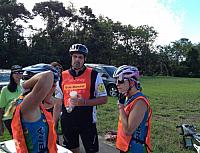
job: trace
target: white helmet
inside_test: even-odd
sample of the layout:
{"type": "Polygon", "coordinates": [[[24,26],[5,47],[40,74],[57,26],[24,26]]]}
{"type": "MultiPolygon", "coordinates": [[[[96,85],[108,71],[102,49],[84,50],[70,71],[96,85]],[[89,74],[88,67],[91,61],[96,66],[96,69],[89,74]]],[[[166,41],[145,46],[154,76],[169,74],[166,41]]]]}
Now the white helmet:
{"type": "MultiPolygon", "coordinates": [[[[118,67],[116,71],[114,72],[113,77],[119,79],[117,80],[123,81],[124,79],[128,79],[130,81],[134,81],[135,83],[135,85],[134,85],[137,89],[141,91],[142,89],[140,82],[137,80],[140,78],[140,74],[138,68],[133,66],[123,65],[119,67],[118,67]]],[[[129,90],[134,86],[130,86],[128,90],[129,90]]]]}
{"type": "Polygon", "coordinates": [[[74,53],[78,53],[82,54],[86,56],[88,55],[88,50],[86,46],[82,44],[74,44],[70,47],[69,51],[71,55],[74,53]]]}
{"type": "Polygon", "coordinates": [[[115,78],[119,78],[119,80],[128,79],[133,79],[138,80],[140,77],[139,71],[137,67],[125,65],[123,65],[118,68],[117,69],[114,73],[113,76],[115,78]]]}

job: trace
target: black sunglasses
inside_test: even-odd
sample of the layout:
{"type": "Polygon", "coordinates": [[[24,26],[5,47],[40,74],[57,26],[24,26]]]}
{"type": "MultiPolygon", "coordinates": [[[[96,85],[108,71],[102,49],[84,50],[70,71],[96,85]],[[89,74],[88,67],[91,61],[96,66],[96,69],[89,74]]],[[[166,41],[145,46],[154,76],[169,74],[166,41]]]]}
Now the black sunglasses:
{"type": "Polygon", "coordinates": [[[13,74],[23,74],[23,72],[21,71],[17,72],[13,72],[13,74]]]}
{"type": "Polygon", "coordinates": [[[126,80],[128,79],[118,80],[117,78],[116,83],[117,84],[123,84],[125,81],[126,80]]]}

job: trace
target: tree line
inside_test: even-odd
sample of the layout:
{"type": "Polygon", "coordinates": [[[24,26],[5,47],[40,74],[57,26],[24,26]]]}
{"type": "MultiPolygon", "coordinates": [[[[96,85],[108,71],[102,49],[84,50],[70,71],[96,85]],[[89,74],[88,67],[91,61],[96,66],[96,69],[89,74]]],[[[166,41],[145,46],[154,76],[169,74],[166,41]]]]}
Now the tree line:
{"type": "Polygon", "coordinates": [[[76,9],[72,3],[68,7],[64,7],[63,3],[58,1],[48,1],[37,3],[33,7],[32,12],[28,11],[22,3],[19,3],[15,0],[0,0],[0,68],[10,68],[11,65],[18,64],[25,66],[37,63],[49,63],[53,61],[58,61],[66,68],[70,68],[70,57],[68,51],[71,45],[78,42],[86,45],[89,50],[89,54],[87,60],[88,63],[103,63],[118,66],[124,64],[134,65],[140,68],[144,75],[188,76],[195,77],[200,77],[200,43],[196,44],[192,44],[190,40],[186,38],[182,38],[165,46],[155,45],[155,41],[158,36],[158,32],[151,26],[147,25],[143,25],[135,27],[130,25],[123,25],[122,23],[112,21],[109,17],[97,16],[93,13],[92,9],[87,6],[76,9]],[[37,29],[33,25],[29,25],[28,29],[33,33],[30,37],[25,37],[24,32],[25,28],[23,22],[27,23],[37,17],[41,17],[45,24],[44,28],[37,29]]]}

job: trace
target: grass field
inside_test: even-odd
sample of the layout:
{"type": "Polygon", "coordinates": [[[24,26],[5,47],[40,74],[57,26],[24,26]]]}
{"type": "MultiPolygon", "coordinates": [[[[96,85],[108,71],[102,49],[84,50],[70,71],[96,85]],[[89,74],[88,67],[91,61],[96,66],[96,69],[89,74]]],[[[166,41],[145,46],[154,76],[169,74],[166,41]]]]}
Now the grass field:
{"type": "MultiPolygon", "coordinates": [[[[141,81],[143,88],[143,92],[148,98],[153,111],[152,126],[151,131],[151,137],[153,149],[153,153],[186,153],[195,152],[190,150],[183,148],[180,142],[183,138],[179,136],[179,131],[175,126],[184,123],[194,124],[200,130],[200,79],[196,78],[185,78],[163,77],[142,77],[141,81]]],[[[98,127],[100,134],[104,134],[106,130],[117,129],[117,117],[118,113],[116,105],[116,99],[109,97],[109,101],[106,105],[98,107],[98,127]]]]}
{"type": "MultiPolygon", "coordinates": [[[[186,78],[164,77],[142,77],[141,81],[143,88],[143,93],[148,97],[153,113],[151,133],[151,137],[153,149],[153,153],[189,153],[194,151],[183,148],[182,144],[179,144],[183,137],[179,136],[180,131],[176,129],[176,125],[184,123],[194,124],[200,130],[200,79],[196,78],[186,78]]],[[[107,130],[117,130],[118,112],[116,102],[116,98],[109,97],[109,101],[106,105],[98,106],[97,113],[98,121],[97,126],[100,135],[104,135],[107,130]]],[[[5,137],[0,137],[0,141],[2,141],[11,138],[8,136],[3,136],[5,137]]]]}

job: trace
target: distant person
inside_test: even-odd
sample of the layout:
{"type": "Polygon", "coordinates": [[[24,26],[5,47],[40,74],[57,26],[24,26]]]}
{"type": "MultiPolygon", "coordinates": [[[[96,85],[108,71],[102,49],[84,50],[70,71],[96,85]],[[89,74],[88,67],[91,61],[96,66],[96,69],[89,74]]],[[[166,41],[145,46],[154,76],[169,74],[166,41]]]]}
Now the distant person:
{"type": "MultiPolygon", "coordinates": [[[[61,86],[59,84],[59,80],[61,79],[61,75],[62,75],[63,68],[61,64],[57,62],[52,62],[51,64],[58,72],[59,77],[57,82],[56,83],[57,86],[61,86]]],[[[58,92],[60,92],[56,90],[55,89],[54,97],[57,93],[58,92]]]]}
{"type": "MultiPolygon", "coordinates": [[[[50,65],[52,66],[57,70],[58,74],[59,77],[57,83],[56,81],[56,86],[59,86],[59,82],[61,75],[61,74],[63,70],[62,66],[57,62],[51,62],[50,65]]],[[[53,116],[53,107],[49,109],[46,110],[52,113],[53,116]]],[[[54,91],[53,95],[54,97],[57,91],[55,89],[55,93],[54,91]]],[[[53,100],[55,99],[51,99],[49,100],[53,100]]],[[[50,98],[52,98],[51,96],[50,98]]],[[[55,125],[56,125],[56,124],[55,123],[55,125]]]]}
{"type": "Polygon", "coordinates": [[[5,113],[8,109],[10,105],[11,101],[12,101],[16,98],[21,94],[20,80],[22,77],[22,72],[23,74],[22,67],[23,66],[17,65],[13,65],[11,68],[10,81],[8,85],[2,88],[0,98],[0,135],[3,135],[4,131],[3,121],[10,134],[12,137],[12,132],[11,125],[12,117],[13,117],[11,113],[8,117],[3,117],[4,111],[5,113]]]}
{"type": "Polygon", "coordinates": [[[124,66],[121,66],[114,72],[113,77],[116,78],[116,85],[118,89],[119,93],[118,107],[119,111],[118,131],[117,133],[116,148],[120,150],[120,153],[144,153],[148,152],[149,153],[151,151],[150,146],[150,133],[151,119],[152,111],[150,107],[148,99],[141,93],[141,88],[140,83],[138,80],[140,76],[137,68],[132,66],[122,65],[124,66]]]}
{"type": "Polygon", "coordinates": [[[61,91],[55,96],[60,99],[60,105],[57,105],[54,110],[54,120],[56,123],[60,113],[62,104],[61,126],[64,138],[64,143],[68,149],[70,149],[74,153],[80,153],[79,146],[79,136],[81,137],[86,153],[95,153],[99,151],[98,136],[96,126],[96,105],[106,104],[107,100],[107,95],[106,90],[101,77],[94,69],[86,67],[84,64],[86,60],[88,54],[88,50],[85,45],[79,44],[73,44],[69,50],[71,57],[71,68],[68,70],[62,72],[61,88],[57,91],[61,91]]]}
{"type": "Polygon", "coordinates": [[[23,93],[18,99],[14,101],[9,109],[5,115],[7,115],[15,111],[13,118],[12,123],[13,138],[15,142],[17,152],[24,153],[32,152],[37,153],[41,152],[44,153],[57,153],[56,140],[56,134],[54,130],[54,124],[52,116],[49,112],[46,111],[46,108],[54,105],[49,103],[49,99],[47,97],[52,94],[55,88],[58,78],[58,74],[56,70],[52,66],[48,64],[35,64],[37,65],[30,66],[23,69],[24,70],[22,82],[22,89],[23,93]]]}
{"type": "MultiPolygon", "coordinates": [[[[63,69],[60,63],[56,62],[52,62],[51,65],[58,71],[59,77],[58,81],[56,83],[56,87],[57,85],[59,89],[60,84],[59,86],[59,84],[60,80],[59,82],[63,69]]],[[[58,127],[59,123],[59,118],[56,123],[55,121],[55,128],[57,135],[57,144],[59,144],[59,134],[58,130],[59,126],[58,127]]],[[[50,111],[53,115],[53,109],[54,107],[51,108],[47,110],[50,111]]],[[[56,95],[58,91],[56,90],[57,88],[56,88],[54,93],[53,96],[55,96],[56,95]]],[[[57,99],[53,99],[55,100],[55,104],[57,99]]]]}

